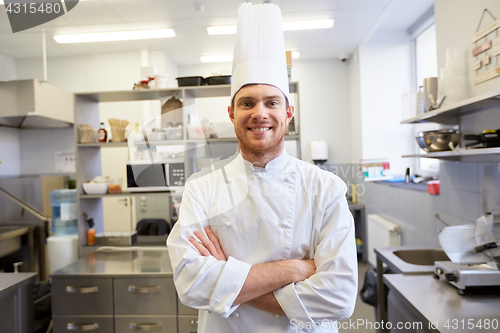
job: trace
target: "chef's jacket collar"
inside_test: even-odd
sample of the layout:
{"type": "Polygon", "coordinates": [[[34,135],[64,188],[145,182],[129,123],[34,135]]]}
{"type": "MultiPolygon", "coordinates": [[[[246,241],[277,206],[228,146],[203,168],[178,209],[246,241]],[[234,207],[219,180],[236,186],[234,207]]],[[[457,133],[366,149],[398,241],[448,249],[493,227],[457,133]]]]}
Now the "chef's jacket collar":
{"type": "Polygon", "coordinates": [[[254,166],[251,162],[244,159],[241,154],[239,145],[237,149],[238,154],[238,158],[239,158],[243,161],[245,166],[247,170],[250,170],[254,172],[259,172],[276,173],[282,171],[288,165],[290,157],[283,146],[283,152],[279,156],[272,160],[267,163],[265,167],[260,167],[254,166]]]}

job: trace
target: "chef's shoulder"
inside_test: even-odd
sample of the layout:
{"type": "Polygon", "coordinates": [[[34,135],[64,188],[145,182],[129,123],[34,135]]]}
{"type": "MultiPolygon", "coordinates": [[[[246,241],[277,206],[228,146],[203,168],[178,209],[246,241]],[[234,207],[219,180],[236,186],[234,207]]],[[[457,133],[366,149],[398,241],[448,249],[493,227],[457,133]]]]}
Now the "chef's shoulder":
{"type": "Polygon", "coordinates": [[[294,158],[296,164],[296,168],[301,176],[303,182],[312,186],[316,186],[323,193],[330,192],[334,192],[341,195],[344,195],[347,189],[345,182],[339,177],[332,172],[328,171],[308,162],[294,158]]]}

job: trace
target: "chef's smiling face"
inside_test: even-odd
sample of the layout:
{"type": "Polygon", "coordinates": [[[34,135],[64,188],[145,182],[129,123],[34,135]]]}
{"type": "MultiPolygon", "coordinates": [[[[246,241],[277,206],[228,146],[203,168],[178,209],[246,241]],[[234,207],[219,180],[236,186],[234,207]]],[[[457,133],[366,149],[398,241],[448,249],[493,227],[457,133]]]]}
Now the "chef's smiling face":
{"type": "Polygon", "coordinates": [[[229,117],[234,124],[236,133],[242,153],[246,153],[259,156],[266,155],[272,158],[267,160],[277,157],[282,151],[284,145],[283,140],[286,130],[286,126],[294,115],[294,110],[293,106],[287,106],[287,101],[283,93],[277,88],[271,85],[259,84],[253,84],[242,87],[235,95],[233,105],[228,107],[229,117]]]}

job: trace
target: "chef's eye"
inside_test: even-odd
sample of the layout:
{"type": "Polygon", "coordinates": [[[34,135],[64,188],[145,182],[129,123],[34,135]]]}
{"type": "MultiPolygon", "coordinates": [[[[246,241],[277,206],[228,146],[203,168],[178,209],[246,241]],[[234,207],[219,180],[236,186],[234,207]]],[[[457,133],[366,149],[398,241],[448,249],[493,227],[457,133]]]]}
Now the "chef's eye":
{"type": "Polygon", "coordinates": [[[251,105],[251,103],[249,102],[242,102],[241,105],[243,107],[250,107],[251,105]]]}
{"type": "Polygon", "coordinates": [[[279,103],[276,101],[272,101],[268,103],[270,104],[268,105],[273,106],[278,106],[279,103]]]}

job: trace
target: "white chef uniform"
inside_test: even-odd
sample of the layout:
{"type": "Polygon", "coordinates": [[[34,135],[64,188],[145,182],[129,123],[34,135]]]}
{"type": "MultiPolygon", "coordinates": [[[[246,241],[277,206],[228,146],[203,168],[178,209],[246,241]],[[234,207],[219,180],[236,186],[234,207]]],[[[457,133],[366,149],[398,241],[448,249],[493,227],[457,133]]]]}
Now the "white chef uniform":
{"type": "Polygon", "coordinates": [[[265,168],[255,167],[238,153],[233,157],[215,164],[213,171],[207,168],[198,173],[187,182],[183,196],[179,218],[168,238],[167,243],[174,274],[174,281],[181,301],[186,305],[200,309],[199,318],[199,332],[254,332],[258,333],[299,332],[301,327],[314,329],[309,332],[336,332],[335,321],[349,317],[352,313],[355,304],[357,289],[357,266],[353,219],[345,198],[346,186],[338,177],[315,166],[290,156],[284,151],[281,155],[267,164],[265,168]],[[286,315],[277,315],[257,309],[245,304],[232,305],[240,291],[252,265],[285,259],[304,259],[313,258],[317,267],[316,273],[304,281],[288,285],[273,292],[286,315]],[[188,241],[194,230],[200,230],[208,224],[219,240],[228,261],[217,261],[213,256],[203,257],[188,241]]]}
{"type": "MultiPolygon", "coordinates": [[[[349,317],[353,311],[357,292],[357,266],[353,219],[345,199],[346,186],[337,176],[290,156],[284,151],[280,156],[267,163],[265,168],[257,168],[243,158],[240,153],[192,176],[186,184],[178,220],[168,238],[167,243],[174,275],[174,281],[181,301],[186,305],[200,309],[198,332],[235,333],[253,332],[257,333],[300,332],[302,327],[311,332],[336,332],[335,321],[349,317]],[[273,292],[286,315],[276,315],[244,304],[233,305],[249,273],[251,265],[287,259],[306,259],[313,258],[317,269],[311,277],[301,282],[290,284],[273,292]],[[212,256],[202,257],[189,241],[195,230],[202,231],[207,224],[213,230],[226,256],[227,261],[218,261],[212,256]]],[[[232,98],[246,83],[269,84],[279,88],[289,100],[284,41],[279,7],[269,4],[244,4],[239,7],[237,41],[235,46],[231,92],[232,98]]]]}

